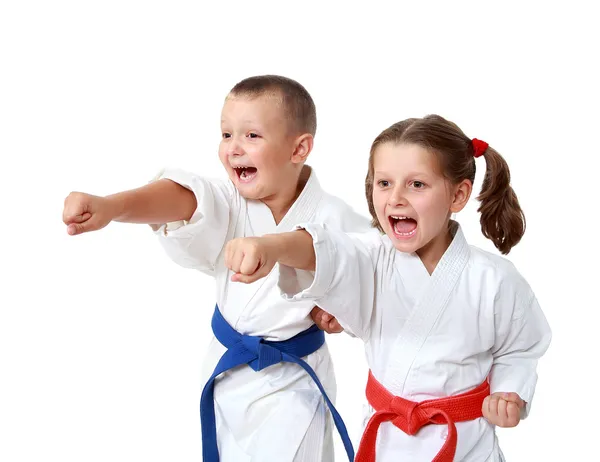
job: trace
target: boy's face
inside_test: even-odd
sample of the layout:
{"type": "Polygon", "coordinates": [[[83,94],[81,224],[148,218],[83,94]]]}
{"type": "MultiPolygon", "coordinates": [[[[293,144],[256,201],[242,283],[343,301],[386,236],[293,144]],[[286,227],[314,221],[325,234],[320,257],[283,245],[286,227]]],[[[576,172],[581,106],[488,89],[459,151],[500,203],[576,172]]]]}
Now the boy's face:
{"type": "Polygon", "coordinates": [[[266,95],[251,98],[243,96],[235,96],[229,95],[226,100],[222,112],[221,124],[222,138],[219,149],[219,156],[230,178],[242,196],[248,199],[263,200],[277,194],[294,175],[294,165],[291,159],[296,147],[294,137],[289,128],[280,100],[276,96],[266,95]]]}

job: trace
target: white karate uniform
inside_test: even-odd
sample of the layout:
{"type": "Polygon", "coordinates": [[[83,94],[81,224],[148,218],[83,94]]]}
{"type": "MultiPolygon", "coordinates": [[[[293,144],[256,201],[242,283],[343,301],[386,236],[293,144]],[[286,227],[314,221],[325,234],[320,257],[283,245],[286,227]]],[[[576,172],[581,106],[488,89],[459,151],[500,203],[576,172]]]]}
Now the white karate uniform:
{"type": "MultiPolygon", "coordinates": [[[[298,280],[297,271],[280,266],[280,286],[285,298],[304,302],[312,301],[335,316],[346,329],[363,340],[368,364],[375,378],[393,394],[415,402],[455,395],[472,390],[490,377],[491,392],[516,392],[527,404],[523,417],[529,412],[537,379],[537,360],[547,351],[551,338],[551,330],[529,285],[508,260],[468,245],[458,224],[451,221],[454,238],[433,273],[429,274],[418,256],[397,251],[388,237],[375,230],[361,234],[346,234],[315,224],[300,225],[312,235],[316,254],[316,273],[311,285],[298,280]]],[[[407,435],[390,422],[384,422],[379,429],[377,444],[377,462],[413,461],[430,462],[442,446],[447,435],[447,425],[430,425],[423,428],[414,436],[407,435]]],[[[458,440],[455,460],[479,462],[504,460],[493,428],[483,417],[473,421],[457,422],[458,440]]],[[[365,405],[365,424],[375,410],[365,405]]]]}
{"type": "MultiPolygon", "coordinates": [[[[282,299],[277,284],[279,275],[277,265],[268,277],[248,285],[229,281],[232,274],[224,264],[224,246],[230,239],[291,231],[296,223],[303,221],[322,222],[340,230],[362,232],[370,229],[369,220],[353,211],[346,203],[322,190],[313,171],[302,192],[280,223],[276,225],[270,209],[262,202],[244,199],[230,181],[208,179],[177,170],[166,170],[156,178],[169,178],[194,192],[197,200],[197,209],[188,223],[178,222],[154,227],[162,245],[171,259],[182,266],[195,269],[215,277],[217,290],[214,301],[229,324],[239,332],[278,341],[288,339],[312,326],[310,312],[315,305],[309,300],[292,304],[282,299]]],[[[302,368],[296,364],[282,363],[257,372],[244,365],[222,374],[215,384],[215,405],[218,443],[221,462],[328,462],[334,460],[332,434],[335,429],[330,414],[318,388],[302,368]]],[[[325,345],[305,359],[319,377],[331,400],[335,402],[336,382],[328,349],[325,345]]],[[[204,384],[226,349],[213,337],[208,350],[203,370],[204,384]]],[[[313,279],[311,273],[305,273],[306,281],[313,279]]],[[[203,307],[210,310],[212,306],[208,301],[203,307]]]]}

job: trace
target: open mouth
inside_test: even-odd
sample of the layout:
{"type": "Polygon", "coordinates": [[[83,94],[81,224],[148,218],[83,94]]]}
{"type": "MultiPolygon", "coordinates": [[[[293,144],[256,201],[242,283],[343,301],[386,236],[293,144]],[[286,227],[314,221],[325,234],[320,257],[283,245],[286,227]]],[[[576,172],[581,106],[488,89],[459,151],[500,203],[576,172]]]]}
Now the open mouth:
{"type": "Polygon", "coordinates": [[[233,167],[239,180],[244,183],[249,182],[255,177],[257,173],[257,169],[255,167],[237,166],[238,167],[233,167]]]}
{"type": "Polygon", "coordinates": [[[394,216],[389,216],[388,218],[393,231],[396,237],[403,239],[409,238],[415,235],[417,230],[417,222],[415,219],[405,216],[399,215],[394,216]]]}

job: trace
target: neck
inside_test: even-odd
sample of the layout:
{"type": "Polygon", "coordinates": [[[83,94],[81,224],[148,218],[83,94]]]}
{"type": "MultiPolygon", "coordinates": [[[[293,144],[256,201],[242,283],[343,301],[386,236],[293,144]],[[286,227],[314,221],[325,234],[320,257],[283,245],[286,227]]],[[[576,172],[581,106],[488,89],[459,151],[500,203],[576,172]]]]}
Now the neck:
{"type": "Polygon", "coordinates": [[[274,218],[276,224],[279,224],[303,190],[310,175],[310,167],[304,166],[293,180],[285,182],[277,194],[262,199],[262,202],[269,207],[274,218]]]}
{"type": "Polygon", "coordinates": [[[450,230],[449,222],[447,222],[442,232],[423,247],[416,252],[430,275],[433,273],[437,265],[452,242],[452,236],[450,230]]]}

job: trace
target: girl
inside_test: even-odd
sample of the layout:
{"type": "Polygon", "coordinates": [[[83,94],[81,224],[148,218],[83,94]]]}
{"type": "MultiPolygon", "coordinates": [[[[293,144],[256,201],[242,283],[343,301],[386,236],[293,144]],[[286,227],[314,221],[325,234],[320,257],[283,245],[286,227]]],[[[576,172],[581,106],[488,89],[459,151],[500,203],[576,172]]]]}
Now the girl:
{"type": "Polygon", "coordinates": [[[339,320],[341,326],[364,341],[370,372],[367,385],[369,413],[356,461],[382,461],[503,461],[493,426],[514,427],[529,413],[537,378],[535,366],[550,344],[551,331],[530,286],[508,260],[468,245],[459,224],[451,219],[451,214],[461,211],[469,201],[475,176],[476,157],[485,157],[487,169],[479,199],[482,231],[504,255],[521,240],[525,227],[524,216],[509,181],[509,170],[503,158],[483,141],[468,138],[455,124],[435,115],[419,119],[407,119],[384,130],[372,144],[366,181],[367,200],[376,230],[365,234],[345,234],[314,223],[298,225],[304,231],[232,241],[227,250],[226,264],[236,273],[232,279],[248,283],[266,275],[277,261],[280,265],[280,289],[292,300],[312,300],[339,320]],[[292,269],[316,270],[309,286],[304,273],[292,269]]]}

